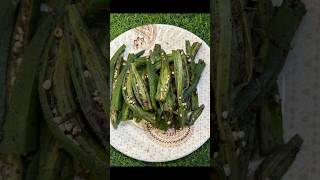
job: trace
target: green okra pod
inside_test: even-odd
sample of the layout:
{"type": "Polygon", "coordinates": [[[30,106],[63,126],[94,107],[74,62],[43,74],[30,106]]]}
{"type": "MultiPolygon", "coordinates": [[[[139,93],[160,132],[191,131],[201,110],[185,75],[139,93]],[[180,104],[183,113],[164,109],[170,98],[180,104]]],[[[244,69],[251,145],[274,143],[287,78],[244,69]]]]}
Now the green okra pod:
{"type": "Polygon", "coordinates": [[[42,145],[40,148],[38,155],[38,172],[37,177],[38,179],[42,179],[53,180],[62,178],[61,176],[61,172],[65,168],[69,168],[64,165],[70,165],[70,163],[65,163],[73,159],[65,152],[65,151],[61,149],[61,145],[54,138],[47,126],[43,124],[42,123],[40,137],[40,142],[42,145]]]}
{"type": "Polygon", "coordinates": [[[271,92],[265,97],[262,103],[259,122],[259,128],[260,146],[262,153],[266,154],[270,154],[274,149],[283,144],[283,131],[282,116],[280,100],[280,96],[277,91],[277,84],[275,84],[275,86],[271,92]]]}
{"type": "Polygon", "coordinates": [[[268,178],[271,179],[281,179],[282,177],[291,165],[292,163],[295,159],[296,155],[299,151],[303,141],[299,135],[295,135],[295,136],[291,138],[289,142],[284,145],[283,145],[277,150],[265,159],[262,163],[258,168],[256,172],[256,178],[259,180],[263,180],[268,178]]]}
{"type": "Polygon", "coordinates": [[[192,111],[196,110],[199,106],[199,99],[197,90],[196,90],[192,93],[191,98],[191,109],[192,111]]]}
{"type": "MultiPolygon", "coordinates": [[[[111,89],[110,90],[110,97],[112,94],[112,90],[113,92],[115,82],[114,82],[117,78],[120,75],[117,73],[118,74],[116,78],[114,78],[115,70],[117,62],[119,62],[119,59],[121,59],[121,55],[124,53],[126,46],[123,44],[124,45],[120,46],[110,60],[109,67],[110,65],[109,72],[110,70],[110,74],[109,78],[110,76],[109,84],[111,89]]],[[[120,73],[119,70],[118,72],[120,73]]]]}
{"type": "Polygon", "coordinates": [[[187,57],[183,51],[181,51],[182,53],[181,52],[182,61],[183,73],[184,73],[183,77],[184,77],[183,85],[183,89],[187,89],[189,87],[191,79],[189,75],[189,68],[188,64],[187,57]]]}
{"type": "Polygon", "coordinates": [[[154,65],[149,61],[147,63],[147,68],[148,82],[150,97],[150,99],[153,109],[157,109],[156,94],[157,90],[158,76],[156,74],[156,70],[154,65]]]}
{"type": "Polygon", "coordinates": [[[79,108],[75,100],[69,70],[67,62],[70,60],[75,61],[75,55],[79,54],[72,51],[77,50],[70,47],[75,44],[71,44],[68,35],[70,34],[65,32],[66,36],[60,40],[57,40],[52,37],[47,46],[43,56],[42,67],[39,76],[39,87],[38,89],[42,108],[48,127],[61,146],[76,159],[80,161],[84,166],[96,173],[106,178],[106,174],[104,172],[107,167],[107,161],[103,146],[97,142],[93,135],[82,122],[83,122],[83,115],[77,112],[79,108]]]}
{"type": "MultiPolygon", "coordinates": [[[[121,56],[124,52],[126,47],[127,46],[123,45],[119,47],[119,48],[112,57],[110,61],[110,77],[113,78],[116,65],[117,62],[121,56]]],[[[112,87],[111,85],[110,87],[112,87]]]]}
{"type": "Polygon", "coordinates": [[[184,75],[183,71],[183,67],[181,51],[173,51],[172,53],[174,61],[174,72],[176,91],[178,103],[179,108],[178,109],[178,124],[177,122],[178,127],[184,127],[187,117],[187,105],[185,102],[183,94],[183,82],[184,80],[183,75],[184,75]]]}
{"type": "Polygon", "coordinates": [[[183,92],[183,82],[184,80],[183,75],[183,70],[182,57],[180,52],[178,51],[173,51],[172,54],[173,54],[174,62],[174,70],[175,84],[177,93],[177,97],[179,106],[183,106],[184,101],[183,92]]]}
{"type": "Polygon", "coordinates": [[[192,74],[194,74],[192,79],[191,84],[186,90],[183,95],[185,99],[190,97],[192,94],[196,89],[201,77],[201,75],[205,67],[205,63],[204,61],[200,59],[198,63],[195,66],[194,73],[192,74]]]}
{"type": "Polygon", "coordinates": [[[118,121],[119,116],[119,112],[122,106],[123,101],[122,90],[123,82],[125,79],[127,70],[130,69],[131,64],[134,60],[134,56],[133,54],[129,54],[128,58],[117,79],[115,80],[114,89],[112,93],[111,100],[110,115],[110,119],[113,126],[115,128],[117,127],[119,120],[118,121]]]}
{"type": "Polygon", "coordinates": [[[106,142],[108,138],[109,125],[109,121],[107,118],[110,109],[109,90],[107,80],[107,63],[105,63],[105,59],[101,50],[96,44],[92,38],[86,25],[76,5],[68,5],[67,8],[66,24],[70,23],[70,27],[66,26],[65,27],[67,31],[66,36],[69,36],[70,42],[73,42],[72,50],[74,61],[69,61],[71,73],[71,78],[75,88],[75,92],[79,101],[80,106],[89,124],[105,146],[109,145],[106,142]]]}
{"type": "Polygon", "coordinates": [[[144,110],[151,110],[152,108],[152,107],[149,95],[147,88],[142,79],[136,68],[136,67],[135,63],[132,63],[131,66],[132,77],[131,81],[135,96],[137,100],[144,110]]]}
{"type": "Polygon", "coordinates": [[[119,121],[118,119],[119,123],[121,121],[125,121],[130,120],[129,117],[132,112],[129,107],[126,103],[123,103],[121,111],[119,121]]]}
{"type": "MultiPolygon", "coordinates": [[[[118,58],[118,59],[115,66],[114,73],[112,76],[112,85],[116,84],[115,83],[115,82],[119,75],[121,71],[121,68],[124,62],[124,59],[122,57],[118,58]]],[[[112,90],[113,90],[114,86],[113,85],[112,90]]]]}
{"type": "Polygon", "coordinates": [[[162,51],[161,56],[161,65],[160,74],[157,87],[156,99],[160,102],[164,102],[166,98],[169,91],[169,86],[171,78],[171,73],[169,65],[169,62],[167,57],[164,51],[163,53],[162,51]]]}
{"type": "Polygon", "coordinates": [[[188,121],[186,122],[189,126],[193,125],[198,118],[201,114],[205,106],[202,104],[202,105],[193,111],[188,119],[188,121]]]}
{"type": "Polygon", "coordinates": [[[165,101],[163,105],[163,111],[167,112],[171,112],[172,113],[175,108],[175,96],[172,89],[172,85],[170,84],[169,88],[169,92],[165,101]]]}
{"type": "Polygon", "coordinates": [[[155,44],[154,48],[152,52],[151,54],[150,52],[150,60],[151,64],[155,64],[157,62],[161,61],[161,53],[164,52],[159,44],[155,44]]]}
{"type": "Polygon", "coordinates": [[[198,42],[196,42],[191,45],[189,40],[187,40],[186,43],[186,49],[187,57],[190,59],[191,63],[194,63],[195,58],[202,44],[198,42]]]}
{"type": "MultiPolygon", "coordinates": [[[[0,145],[0,152],[5,153],[24,153],[33,150],[37,147],[37,129],[36,125],[38,120],[40,108],[38,97],[38,92],[35,90],[37,86],[38,65],[40,61],[44,47],[52,30],[56,22],[54,15],[50,15],[41,20],[37,31],[27,47],[25,48],[24,59],[20,65],[19,71],[17,72],[15,84],[11,91],[11,97],[9,101],[4,123],[3,124],[3,132],[5,135],[0,145]]],[[[61,3],[61,1],[57,1],[57,3],[61,3]]]]}
{"type": "Polygon", "coordinates": [[[0,132],[2,137],[2,122],[3,124],[5,118],[6,100],[6,87],[7,71],[7,67],[9,63],[8,59],[9,55],[10,44],[12,33],[13,35],[13,29],[15,20],[15,16],[18,8],[20,0],[19,0],[14,3],[11,2],[13,1],[8,0],[4,0],[0,2],[0,6],[4,9],[0,12],[0,23],[1,21],[0,28],[0,121],[1,127],[0,132]]]}
{"type": "Polygon", "coordinates": [[[270,46],[269,47],[266,56],[264,56],[265,60],[263,60],[265,63],[264,68],[262,73],[258,79],[252,79],[248,84],[235,99],[233,105],[234,107],[233,116],[236,116],[244,112],[251,103],[255,100],[257,96],[265,94],[265,92],[271,88],[274,83],[284,64],[285,58],[288,53],[291,41],[303,17],[306,13],[305,5],[301,1],[291,0],[285,0],[275,13],[271,19],[268,28],[268,35],[271,35],[272,35],[272,39],[269,37],[270,46]]]}
{"type": "Polygon", "coordinates": [[[139,106],[137,101],[135,98],[132,85],[132,78],[133,78],[131,74],[131,68],[127,70],[125,74],[125,79],[123,82],[122,88],[122,92],[123,98],[131,110],[133,111],[134,115],[135,115],[139,116],[137,117],[143,119],[153,124],[155,124],[155,115],[152,113],[145,111],[139,106]]]}

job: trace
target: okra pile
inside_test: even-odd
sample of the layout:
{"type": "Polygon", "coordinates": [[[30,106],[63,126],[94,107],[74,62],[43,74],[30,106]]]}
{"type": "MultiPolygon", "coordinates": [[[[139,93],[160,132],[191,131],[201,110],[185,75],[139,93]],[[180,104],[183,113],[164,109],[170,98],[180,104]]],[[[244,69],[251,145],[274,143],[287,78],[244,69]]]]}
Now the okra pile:
{"type": "Polygon", "coordinates": [[[0,179],[30,180],[82,179],[99,180],[109,179],[109,162],[108,157],[109,141],[109,106],[110,106],[108,81],[109,77],[108,66],[108,38],[106,18],[109,0],[20,0],[1,0],[0,5],[0,35],[0,163],[1,170],[0,179]]]}
{"type": "Polygon", "coordinates": [[[187,40],[185,44],[186,52],[180,49],[172,51],[171,55],[166,53],[159,44],[155,45],[153,50],[150,50],[149,55],[143,56],[145,52],[144,50],[137,53],[130,53],[125,60],[123,54],[127,46],[122,45],[115,53],[111,59],[110,64],[110,81],[112,89],[111,94],[111,108],[110,117],[113,127],[116,129],[121,121],[133,120],[137,122],[144,120],[160,130],[166,130],[170,128],[180,129],[184,127],[193,125],[204,109],[204,105],[199,105],[197,89],[198,84],[205,66],[205,62],[201,59],[196,62],[195,58],[202,44],[196,41],[192,44],[187,40]]]}
{"type": "Polygon", "coordinates": [[[273,6],[271,0],[211,0],[212,24],[213,29],[212,36],[212,66],[213,72],[211,77],[214,96],[214,110],[211,114],[212,134],[212,148],[211,146],[213,168],[212,179],[217,180],[245,180],[249,179],[264,180],[280,180],[294,161],[303,141],[299,135],[295,135],[286,143],[283,138],[283,127],[281,105],[281,100],[277,84],[277,78],[284,65],[286,57],[290,49],[290,43],[306,11],[304,4],[299,0],[284,0],[279,8],[273,6]]]}

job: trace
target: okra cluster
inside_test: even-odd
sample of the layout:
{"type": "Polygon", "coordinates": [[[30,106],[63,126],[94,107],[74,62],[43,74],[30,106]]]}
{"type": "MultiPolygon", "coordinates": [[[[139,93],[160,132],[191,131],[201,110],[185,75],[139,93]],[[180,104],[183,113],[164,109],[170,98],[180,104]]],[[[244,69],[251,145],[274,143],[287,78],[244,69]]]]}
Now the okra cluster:
{"type": "Polygon", "coordinates": [[[190,43],[190,41],[186,41],[186,52],[180,49],[174,50],[169,54],[164,51],[159,44],[156,44],[152,50],[150,50],[149,55],[144,56],[145,50],[139,52],[135,54],[130,53],[125,61],[123,56],[126,46],[122,45],[115,53],[111,59],[110,65],[111,101],[111,112],[110,116],[113,127],[117,128],[121,121],[133,120],[137,122],[144,120],[151,124],[158,129],[165,130],[172,128],[179,129],[184,127],[193,125],[204,109],[204,105],[199,105],[197,89],[198,84],[205,66],[205,62],[201,59],[196,62],[195,58],[201,46],[199,42],[190,43]]]}

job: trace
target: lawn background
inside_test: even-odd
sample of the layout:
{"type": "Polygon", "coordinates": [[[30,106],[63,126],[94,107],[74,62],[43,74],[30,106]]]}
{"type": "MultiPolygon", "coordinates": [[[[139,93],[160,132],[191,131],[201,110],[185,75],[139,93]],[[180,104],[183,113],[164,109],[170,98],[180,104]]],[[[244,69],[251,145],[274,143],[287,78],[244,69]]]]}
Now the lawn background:
{"type": "MultiPolygon", "coordinates": [[[[113,14],[113,12],[110,16],[110,39],[112,40],[124,32],[131,29],[142,25],[149,24],[168,24],[177,26],[185,29],[193,33],[202,39],[208,44],[210,44],[210,14],[194,14],[190,13],[186,14],[133,14],[113,14]]],[[[197,150],[191,154],[183,158],[177,160],[164,163],[149,163],[136,160],[129,157],[121,153],[112,147],[111,146],[110,153],[110,166],[132,166],[136,167],[153,166],[160,166],[164,167],[169,166],[171,167],[176,166],[187,166],[191,167],[200,166],[210,166],[210,144],[208,140],[206,143],[197,150]]]]}

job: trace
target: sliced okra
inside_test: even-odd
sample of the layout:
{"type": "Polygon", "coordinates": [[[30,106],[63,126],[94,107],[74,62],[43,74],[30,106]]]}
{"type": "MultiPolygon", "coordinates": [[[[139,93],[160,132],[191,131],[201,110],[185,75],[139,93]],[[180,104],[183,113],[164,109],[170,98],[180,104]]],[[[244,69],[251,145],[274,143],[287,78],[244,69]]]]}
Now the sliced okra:
{"type": "Polygon", "coordinates": [[[153,109],[157,109],[156,95],[157,89],[158,77],[156,73],[155,65],[148,61],[147,64],[147,68],[148,82],[150,97],[150,99],[153,109]]]}
{"type": "Polygon", "coordinates": [[[68,60],[74,61],[73,57],[73,48],[71,48],[74,44],[70,41],[69,37],[61,38],[58,48],[55,48],[55,43],[51,43],[53,38],[52,36],[50,41],[47,45],[42,63],[42,67],[39,76],[39,86],[38,90],[42,108],[48,127],[55,138],[67,152],[73,156],[73,158],[78,160],[86,167],[96,173],[106,176],[106,174],[102,173],[107,167],[107,161],[103,146],[92,137],[96,136],[90,132],[82,122],[84,122],[83,116],[77,112],[79,108],[75,100],[72,84],[70,77],[69,70],[67,62],[68,60]],[[49,89],[44,89],[41,83],[47,80],[53,81],[54,86],[49,89]],[[53,50],[57,49],[57,52],[53,50]]]}
{"type": "Polygon", "coordinates": [[[110,61],[110,77],[113,78],[114,73],[117,61],[120,59],[122,54],[124,53],[126,47],[123,43],[123,45],[119,47],[119,48],[112,57],[110,61]]]}
{"type": "Polygon", "coordinates": [[[176,91],[179,106],[183,106],[184,101],[183,92],[183,80],[184,82],[183,74],[184,76],[183,70],[183,66],[181,53],[178,51],[173,51],[174,65],[174,72],[176,91]]]}
{"type": "Polygon", "coordinates": [[[144,110],[151,110],[152,108],[152,107],[148,91],[146,86],[136,68],[135,63],[132,63],[131,66],[132,78],[131,80],[134,93],[137,100],[144,110]]]}
{"type": "Polygon", "coordinates": [[[142,107],[140,107],[134,95],[132,84],[132,75],[131,68],[127,70],[125,74],[125,79],[123,82],[122,88],[122,92],[123,98],[131,110],[133,111],[134,115],[135,116],[139,116],[137,117],[145,120],[153,124],[155,124],[155,116],[154,114],[143,110],[142,107]]]}
{"type": "Polygon", "coordinates": [[[112,76],[112,85],[114,85],[115,81],[118,77],[121,71],[121,69],[123,65],[124,59],[121,57],[119,58],[118,59],[115,66],[113,75],[112,76]]]}
{"type": "Polygon", "coordinates": [[[74,83],[75,89],[79,102],[81,108],[90,125],[99,138],[101,139],[103,144],[107,145],[109,126],[109,121],[107,118],[110,106],[109,95],[109,90],[107,80],[107,64],[100,48],[96,44],[92,38],[87,26],[86,26],[77,5],[67,5],[67,20],[70,24],[68,32],[63,34],[71,33],[70,37],[76,42],[73,49],[74,57],[74,61],[69,62],[70,66],[72,82],[74,83]],[[92,97],[92,95],[96,90],[100,94],[96,97],[92,97]]]}
{"type": "Polygon", "coordinates": [[[168,112],[172,112],[175,108],[175,96],[173,92],[171,83],[170,82],[169,91],[169,92],[165,101],[163,105],[163,111],[168,112]]]}
{"type": "Polygon", "coordinates": [[[156,99],[160,102],[164,102],[166,98],[169,91],[169,86],[171,78],[171,71],[169,66],[169,62],[165,53],[166,52],[162,52],[161,55],[161,65],[160,74],[157,87],[156,99]]]}
{"type": "Polygon", "coordinates": [[[119,112],[122,106],[122,99],[123,101],[122,92],[122,85],[126,75],[127,69],[129,68],[129,64],[127,64],[122,70],[120,74],[115,82],[114,87],[111,98],[110,117],[111,122],[114,128],[117,128],[119,112]]]}

